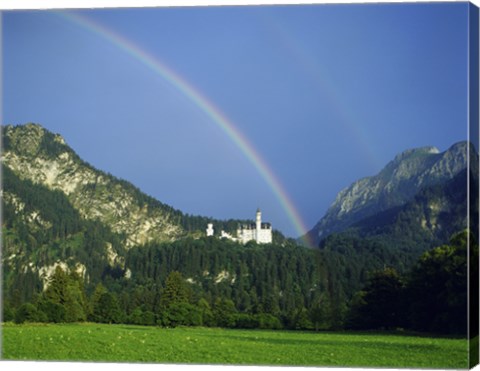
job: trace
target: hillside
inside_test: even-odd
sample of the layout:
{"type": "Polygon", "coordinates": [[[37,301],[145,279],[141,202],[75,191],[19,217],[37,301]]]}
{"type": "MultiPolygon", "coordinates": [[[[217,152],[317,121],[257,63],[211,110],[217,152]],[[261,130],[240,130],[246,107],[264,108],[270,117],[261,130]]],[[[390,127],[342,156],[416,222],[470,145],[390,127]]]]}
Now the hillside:
{"type": "MultiPolygon", "coordinates": [[[[394,184],[408,200],[398,206],[394,193],[383,199],[382,208],[370,201],[363,204],[351,197],[356,192],[342,191],[337,199],[339,205],[357,205],[342,215],[340,226],[323,239],[319,249],[307,249],[275,232],[272,244],[261,245],[251,242],[244,245],[227,240],[205,236],[205,226],[210,222],[227,231],[235,230],[240,220],[217,221],[207,217],[187,215],[146,195],[130,183],[98,170],[80,159],[61,137],[33,124],[15,127],[6,126],[3,134],[4,150],[2,154],[3,184],[3,290],[6,316],[39,321],[69,322],[85,320],[171,326],[182,324],[248,328],[329,329],[342,328],[352,299],[374,272],[387,266],[403,273],[409,271],[424,251],[449,241],[450,237],[466,228],[467,171],[461,167],[464,144],[456,144],[449,153],[439,154],[431,149],[407,152],[399,156],[374,180],[362,180],[366,184],[394,184]],[[415,177],[408,176],[406,169],[417,169],[415,177]]],[[[478,172],[471,171],[471,189],[478,189],[478,172]]],[[[375,201],[379,196],[356,187],[375,201]]],[[[478,208],[472,208],[473,216],[478,215],[478,208]]]]}
{"type": "Polygon", "coordinates": [[[23,126],[6,126],[3,135],[4,151],[2,155],[3,163],[22,180],[29,180],[36,184],[40,184],[52,190],[58,190],[65,194],[70,203],[79,213],[82,217],[88,220],[96,220],[109,225],[113,232],[125,236],[125,244],[127,248],[153,241],[165,241],[177,239],[184,231],[179,222],[179,213],[174,209],[147,196],[131,184],[96,169],[80,159],[76,153],[68,146],[60,135],[56,135],[35,124],[28,124],[23,126]]]}
{"type": "MultiPolygon", "coordinates": [[[[320,250],[330,253],[334,256],[350,257],[344,260],[344,264],[335,270],[339,280],[345,281],[345,275],[353,278],[353,282],[364,282],[368,271],[358,267],[371,267],[381,264],[394,267],[401,272],[408,271],[421,254],[433,248],[447,243],[454,234],[467,228],[468,224],[467,217],[468,203],[467,190],[467,174],[466,169],[458,174],[450,181],[421,189],[412,200],[401,206],[395,207],[366,218],[354,224],[340,232],[336,232],[329,235],[320,242],[320,250]]],[[[478,230],[478,194],[473,193],[470,200],[472,220],[477,222],[469,226],[473,230],[478,230]]],[[[478,177],[470,175],[471,189],[478,189],[478,177]]]]}
{"type": "Polygon", "coordinates": [[[472,148],[465,142],[460,142],[453,145],[447,150],[441,153],[434,147],[430,147],[408,150],[398,155],[380,171],[377,175],[361,179],[339,192],[335,200],[322,218],[309,233],[312,240],[318,243],[329,235],[335,232],[340,232],[365,219],[404,205],[413,200],[421,190],[433,185],[444,184],[452,179],[467,167],[467,152],[470,151],[471,165],[474,176],[478,177],[478,156],[472,148]]]}
{"type": "MultiPolygon", "coordinates": [[[[3,224],[5,285],[9,291],[18,290],[24,299],[31,297],[33,292],[42,288],[57,266],[76,271],[89,282],[100,282],[108,272],[116,267],[124,269],[127,250],[150,243],[171,242],[193,236],[197,238],[204,235],[207,223],[214,223],[216,228],[230,232],[236,230],[238,224],[248,222],[243,220],[217,220],[208,217],[188,215],[145,194],[132,184],[95,168],[81,159],[66,143],[60,135],[51,133],[36,123],[16,126],[6,126],[3,131],[3,150],[2,155],[4,220],[3,224]],[[24,289],[24,277],[17,272],[24,272],[30,283],[28,289],[24,289]]],[[[274,231],[274,241],[284,243],[285,239],[278,231],[274,231]]]]}

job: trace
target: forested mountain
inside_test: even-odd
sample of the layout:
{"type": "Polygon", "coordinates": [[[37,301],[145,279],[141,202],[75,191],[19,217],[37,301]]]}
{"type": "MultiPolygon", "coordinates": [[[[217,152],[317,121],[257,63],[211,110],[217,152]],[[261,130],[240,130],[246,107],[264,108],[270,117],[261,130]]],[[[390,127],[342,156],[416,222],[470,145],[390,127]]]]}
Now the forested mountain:
{"type": "MultiPolygon", "coordinates": [[[[385,209],[344,226],[337,231],[327,234],[319,243],[319,247],[329,259],[340,262],[332,272],[338,282],[343,282],[343,287],[349,287],[348,293],[359,289],[366,281],[369,274],[380,266],[393,267],[400,273],[407,273],[424,252],[447,243],[453,235],[468,228],[478,232],[479,209],[478,202],[478,193],[471,190],[478,190],[479,181],[478,174],[478,157],[472,150],[470,168],[465,167],[457,171],[464,159],[467,148],[466,143],[459,143],[443,154],[441,165],[438,158],[431,159],[434,170],[423,169],[421,173],[435,175],[436,181],[422,187],[403,204],[385,209]],[[448,168],[447,175],[438,173],[438,168],[448,168]],[[456,153],[461,160],[453,159],[456,153]],[[470,226],[467,215],[470,211],[470,226]],[[451,165],[445,165],[446,158],[451,165]]],[[[380,173],[385,177],[386,171],[395,164],[403,168],[405,164],[399,165],[402,159],[413,155],[416,151],[409,151],[399,156],[380,173]]],[[[424,158],[426,149],[421,149],[417,155],[424,158]]],[[[384,203],[396,203],[385,199],[384,203]]],[[[383,181],[390,183],[388,179],[384,177],[383,181]]],[[[407,182],[414,182],[409,177],[407,182]]],[[[354,214],[353,219],[359,216],[354,214]]],[[[422,176],[423,182],[426,176],[422,176]]]]}
{"type": "MultiPolygon", "coordinates": [[[[36,123],[16,126],[6,126],[3,131],[3,145],[2,162],[21,180],[27,180],[52,190],[62,191],[73,208],[77,210],[80,216],[87,220],[95,220],[109,226],[112,231],[124,239],[123,244],[126,249],[150,242],[173,241],[194,232],[204,233],[207,223],[213,222],[216,226],[230,232],[236,230],[239,223],[246,223],[246,220],[215,220],[209,217],[188,215],[147,195],[130,183],[99,170],[84,161],[68,146],[60,135],[51,133],[36,123]]],[[[282,238],[277,232],[276,237],[282,238]]]]}
{"type": "Polygon", "coordinates": [[[90,320],[104,322],[122,322],[153,325],[203,324],[216,326],[313,328],[310,312],[321,305],[325,317],[315,325],[325,328],[342,321],[337,314],[344,313],[345,293],[332,282],[328,283],[328,271],[320,252],[306,249],[284,239],[275,238],[278,244],[258,245],[254,242],[244,245],[214,237],[198,237],[195,233],[173,241],[153,242],[129,248],[125,248],[123,236],[112,231],[108,225],[96,220],[85,219],[73,206],[64,193],[19,177],[8,167],[4,165],[4,219],[2,228],[4,239],[3,270],[3,285],[5,317],[9,319],[62,322],[90,320]],[[168,294],[172,289],[176,294],[168,294]]]}
{"type": "MultiPolygon", "coordinates": [[[[153,242],[171,242],[191,236],[203,236],[208,223],[214,223],[217,228],[230,232],[235,231],[238,225],[250,221],[240,220],[217,220],[207,217],[185,214],[143,193],[130,183],[98,170],[82,160],[65,142],[60,135],[51,133],[37,124],[6,126],[3,131],[2,163],[3,175],[2,199],[4,215],[3,226],[3,261],[6,292],[17,296],[16,301],[30,300],[34,292],[40,290],[57,266],[78,272],[90,283],[99,283],[107,271],[120,266],[123,270],[127,250],[153,242]]],[[[285,239],[280,232],[274,230],[273,239],[278,243],[285,243],[285,239]]]]}
{"type": "Polygon", "coordinates": [[[467,179],[467,168],[457,174],[454,178],[448,181],[423,188],[409,201],[401,206],[391,208],[363,219],[340,232],[333,233],[321,241],[320,248],[338,244],[331,242],[340,239],[360,239],[372,241],[385,245],[397,252],[413,252],[419,254],[426,250],[442,244],[448,241],[452,235],[468,227],[467,213],[469,201],[472,223],[471,228],[475,231],[478,226],[478,194],[471,191],[470,200],[467,193],[467,182],[470,181],[470,189],[474,190],[478,183],[478,176],[473,173],[467,179]]]}
{"type": "Polygon", "coordinates": [[[455,177],[458,173],[467,168],[467,155],[470,154],[470,164],[474,176],[478,177],[478,156],[474,149],[466,142],[460,142],[453,145],[447,150],[441,153],[434,147],[430,147],[408,150],[396,156],[384,169],[374,176],[361,179],[339,192],[335,200],[323,217],[309,233],[311,239],[317,244],[331,233],[340,232],[355,224],[369,217],[378,215],[383,212],[402,206],[411,201],[423,189],[436,184],[441,185],[455,177]]]}
{"type": "MultiPolygon", "coordinates": [[[[320,242],[320,250],[326,253],[327,258],[336,261],[341,261],[333,272],[337,280],[350,288],[349,293],[359,289],[366,281],[370,273],[381,267],[394,267],[400,274],[407,273],[424,252],[447,243],[453,235],[470,227],[472,231],[478,230],[478,193],[472,191],[470,200],[467,196],[467,169],[459,173],[450,181],[424,188],[409,202],[402,206],[393,208],[362,220],[341,232],[331,234],[320,242]],[[471,219],[472,223],[469,227],[467,219],[468,201],[470,205],[471,219]]],[[[470,175],[470,190],[478,189],[478,177],[470,175]]]]}
{"type": "Polygon", "coordinates": [[[103,223],[109,225],[113,232],[125,236],[125,247],[129,247],[155,240],[163,241],[177,239],[183,232],[179,219],[180,215],[176,210],[145,195],[129,183],[97,170],[79,158],[73,150],[66,145],[62,137],[51,133],[38,125],[28,124],[23,126],[8,126],[4,128],[3,138],[4,150],[2,157],[3,163],[8,167],[22,180],[29,180],[53,190],[60,190],[82,217],[88,220],[98,220],[103,223]]]}
{"type": "MultiPolygon", "coordinates": [[[[352,194],[369,194],[367,188],[340,192],[336,202],[340,205],[355,205],[353,214],[340,221],[340,228],[333,227],[318,249],[308,249],[274,231],[273,244],[257,245],[254,241],[245,245],[215,237],[205,237],[205,228],[210,221],[218,227],[232,233],[243,220],[218,221],[207,217],[187,215],[144,194],[132,184],[100,171],[81,160],[59,135],[52,134],[38,125],[4,127],[2,160],[3,180],[2,199],[4,216],[2,225],[4,314],[6,319],[55,322],[78,321],[116,322],[166,326],[191,325],[255,328],[326,329],[342,328],[363,309],[357,294],[371,278],[373,273],[387,268],[407,275],[424,252],[449,242],[451,237],[467,228],[467,171],[463,164],[467,145],[461,142],[442,154],[426,149],[407,152],[399,156],[382,171],[376,181],[363,181],[372,186],[391,188],[389,192],[363,199],[381,199],[383,206],[379,209],[351,198],[352,194]],[[394,195],[397,188],[405,201],[400,204],[387,198],[394,195]],[[413,178],[404,174],[413,168],[418,170],[413,178]]],[[[478,171],[470,171],[471,189],[478,189],[478,171]]],[[[478,221],[478,199],[469,200],[477,207],[470,210],[478,221]]]]}

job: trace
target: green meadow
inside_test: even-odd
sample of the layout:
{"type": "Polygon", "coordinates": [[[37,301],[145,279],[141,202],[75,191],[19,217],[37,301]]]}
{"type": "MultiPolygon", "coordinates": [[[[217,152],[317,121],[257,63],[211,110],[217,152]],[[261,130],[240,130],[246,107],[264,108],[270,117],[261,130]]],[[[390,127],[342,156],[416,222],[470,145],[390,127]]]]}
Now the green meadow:
{"type": "Polygon", "coordinates": [[[167,328],[126,325],[77,324],[29,324],[17,325],[8,323],[3,326],[3,360],[63,360],[86,361],[211,364],[264,365],[396,367],[400,368],[467,368],[467,357],[468,345],[466,339],[456,339],[381,333],[337,333],[227,329],[213,328],[167,328]]]}

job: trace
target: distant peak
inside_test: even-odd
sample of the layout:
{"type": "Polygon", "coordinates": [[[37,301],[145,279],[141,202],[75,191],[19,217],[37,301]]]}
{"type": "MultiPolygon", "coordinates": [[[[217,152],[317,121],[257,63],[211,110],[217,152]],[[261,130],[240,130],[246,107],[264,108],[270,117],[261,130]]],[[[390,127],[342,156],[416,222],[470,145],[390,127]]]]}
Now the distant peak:
{"type": "Polygon", "coordinates": [[[440,152],[438,148],[434,146],[424,146],[426,147],[422,147],[411,149],[406,150],[395,156],[394,161],[396,162],[404,160],[408,158],[420,155],[428,155],[439,154],[440,152]]]}
{"type": "Polygon", "coordinates": [[[428,153],[435,154],[436,154],[440,153],[439,149],[437,147],[433,146],[427,146],[429,147],[425,147],[422,149],[428,153]]]}
{"type": "Polygon", "coordinates": [[[447,151],[454,151],[465,150],[469,147],[469,143],[471,147],[473,145],[467,141],[461,141],[456,143],[452,145],[451,145],[447,151]]]}
{"type": "Polygon", "coordinates": [[[41,153],[51,155],[57,155],[69,149],[64,139],[61,135],[52,133],[41,125],[36,123],[27,123],[20,125],[6,125],[4,131],[4,138],[8,138],[8,145],[4,148],[7,149],[12,148],[15,152],[28,154],[33,156],[37,156],[41,153]]]}
{"type": "Polygon", "coordinates": [[[46,129],[41,125],[37,123],[36,123],[28,122],[30,123],[15,125],[6,125],[6,129],[10,130],[19,131],[26,131],[38,133],[42,133],[46,131],[46,129]]]}
{"type": "Polygon", "coordinates": [[[439,149],[437,147],[433,146],[426,146],[422,147],[416,148],[406,150],[399,154],[399,156],[404,155],[408,155],[417,153],[420,154],[436,154],[440,153],[439,149]]]}
{"type": "MultiPolygon", "coordinates": [[[[365,218],[394,207],[398,207],[407,203],[423,188],[443,183],[452,179],[461,171],[466,168],[468,161],[468,148],[475,148],[465,140],[454,144],[448,150],[441,152],[435,146],[427,146],[403,151],[385,166],[377,175],[360,179],[338,193],[336,198],[323,217],[313,229],[316,239],[325,238],[328,234],[342,230],[365,218]]],[[[470,156],[472,169],[478,169],[478,155],[470,156]]]]}

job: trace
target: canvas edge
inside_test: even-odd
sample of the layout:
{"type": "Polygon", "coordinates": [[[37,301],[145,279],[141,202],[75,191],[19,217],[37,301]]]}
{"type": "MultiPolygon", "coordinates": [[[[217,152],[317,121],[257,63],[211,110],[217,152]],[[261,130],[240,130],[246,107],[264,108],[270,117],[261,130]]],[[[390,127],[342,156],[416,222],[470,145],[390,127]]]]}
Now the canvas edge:
{"type": "MultiPolygon", "coordinates": [[[[468,284],[468,331],[469,353],[468,365],[470,369],[479,364],[479,342],[478,342],[479,330],[479,260],[474,258],[473,250],[474,244],[478,245],[480,234],[479,227],[479,220],[474,221],[475,215],[475,211],[478,211],[479,190],[478,183],[471,182],[468,178],[468,183],[469,205],[467,205],[469,230],[473,233],[469,235],[468,262],[469,262],[468,271],[468,275],[469,279],[468,284]],[[471,228],[475,226],[476,224],[477,228],[471,228]]],[[[469,3],[469,34],[468,41],[469,61],[468,72],[469,76],[468,107],[468,135],[470,143],[474,145],[474,149],[478,154],[479,148],[479,36],[480,32],[479,25],[479,9],[475,4],[469,3]]],[[[470,162],[470,156],[467,154],[471,171],[467,174],[470,178],[472,171],[478,175],[478,161],[475,165],[470,162]],[[477,169],[473,169],[472,166],[477,166],[477,169]]]]}

